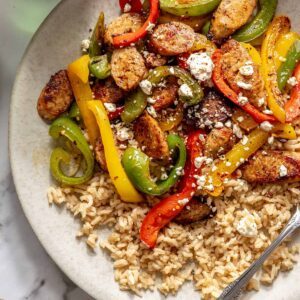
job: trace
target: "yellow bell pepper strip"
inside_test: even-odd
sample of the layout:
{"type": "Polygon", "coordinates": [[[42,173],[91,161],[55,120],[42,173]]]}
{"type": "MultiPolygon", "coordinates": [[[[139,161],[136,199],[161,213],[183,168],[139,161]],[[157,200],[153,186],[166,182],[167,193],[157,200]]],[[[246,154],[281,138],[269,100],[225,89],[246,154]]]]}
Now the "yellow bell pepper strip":
{"type": "Polygon", "coordinates": [[[160,127],[163,131],[169,131],[179,126],[181,123],[184,115],[183,114],[183,104],[179,103],[176,107],[175,109],[168,109],[167,111],[167,115],[162,114],[158,116],[157,120],[160,127]]]}
{"type": "Polygon", "coordinates": [[[265,88],[267,92],[267,102],[269,107],[273,113],[276,118],[282,123],[284,123],[286,118],[285,111],[282,104],[283,100],[283,96],[278,86],[277,79],[277,72],[274,59],[275,45],[277,41],[280,34],[284,34],[290,30],[290,21],[287,17],[283,16],[279,16],[274,19],[267,30],[265,38],[263,42],[261,51],[262,65],[262,72],[265,83],[265,88]]]}
{"type": "Polygon", "coordinates": [[[295,131],[293,126],[289,124],[286,124],[276,123],[271,131],[275,137],[279,138],[288,139],[292,140],[297,138],[297,135],[295,131]]]}
{"type": "Polygon", "coordinates": [[[89,110],[93,113],[97,121],[100,130],[102,142],[104,147],[104,151],[105,157],[107,164],[107,168],[111,179],[118,193],[123,201],[135,203],[143,200],[142,196],[139,194],[130,181],[121,163],[117,149],[114,140],[113,133],[111,129],[109,120],[106,111],[102,102],[93,100],[95,101],[88,101],[87,105],[89,110]]]}
{"type": "Polygon", "coordinates": [[[283,61],[286,57],[289,50],[296,40],[300,39],[299,33],[293,32],[292,31],[284,34],[282,34],[280,35],[277,42],[276,41],[274,56],[274,60],[277,71],[283,61]]]}
{"type": "Polygon", "coordinates": [[[63,162],[69,164],[72,156],[73,155],[61,147],[55,148],[51,154],[50,161],[50,169],[53,177],[59,182],[63,184],[70,185],[75,185],[82,184],[86,182],[92,177],[94,168],[94,159],[93,155],[85,138],[79,126],[68,117],[60,117],[54,121],[51,125],[49,129],[49,135],[56,139],[63,135],[71,144],[70,147],[75,145],[77,150],[83,155],[86,163],[86,167],[82,175],[83,176],[78,177],[65,175],[61,168],[60,163],[63,162]]]}
{"type": "Polygon", "coordinates": [[[224,159],[218,161],[214,164],[214,168],[212,168],[206,176],[207,181],[206,187],[210,182],[213,186],[213,190],[204,190],[209,194],[213,196],[219,196],[222,192],[224,188],[223,183],[225,178],[229,176],[243,163],[253,154],[261,147],[265,144],[270,134],[271,133],[266,132],[258,128],[253,131],[247,136],[247,142],[241,141],[234,146],[230,151],[226,153],[224,159]]]}
{"type": "Polygon", "coordinates": [[[68,67],[68,75],[72,88],[76,101],[80,111],[81,116],[88,133],[90,143],[94,146],[96,141],[99,136],[99,130],[95,119],[92,113],[87,106],[87,101],[93,100],[92,92],[88,80],[89,74],[89,70],[88,65],[90,60],[88,55],[85,55],[80,58],[72,63],[68,67]]]}
{"type": "Polygon", "coordinates": [[[89,55],[91,58],[95,56],[97,56],[101,54],[101,50],[104,37],[105,30],[104,17],[104,13],[102,12],[100,12],[98,19],[92,34],[89,49],[89,55]]]}
{"type": "Polygon", "coordinates": [[[260,66],[262,61],[261,62],[261,58],[260,54],[255,47],[254,48],[251,44],[247,43],[241,42],[240,43],[248,52],[252,59],[254,63],[255,64],[259,66],[260,66]]]}

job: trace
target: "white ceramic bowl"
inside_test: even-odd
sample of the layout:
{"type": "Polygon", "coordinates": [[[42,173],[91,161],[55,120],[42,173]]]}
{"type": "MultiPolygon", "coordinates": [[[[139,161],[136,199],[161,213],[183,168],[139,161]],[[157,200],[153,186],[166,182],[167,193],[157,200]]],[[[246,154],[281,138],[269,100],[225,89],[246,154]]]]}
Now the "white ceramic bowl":
{"type": "MultiPolygon", "coordinates": [[[[49,171],[49,157],[52,145],[48,133],[48,126],[42,122],[37,113],[36,108],[37,99],[42,88],[48,80],[50,75],[63,68],[80,55],[80,41],[88,36],[88,30],[93,27],[100,10],[104,10],[107,22],[119,14],[118,0],[64,0],[56,7],[43,23],[32,40],[25,54],[19,69],[12,95],[12,99],[10,115],[10,154],[12,170],[17,192],[25,213],[34,231],[49,254],[61,269],[78,285],[96,299],[108,300],[141,299],[135,295],[120,291],[114,280],[112,263],[109,257],[101,250],[96,256],[87,249],[86,244],[75,239],[75,235],[79,228],[79,224],[65,209],[61,209],[54,206],[49,208],[46,196],[47,187],[53,183],[49,171]]],[[[262,289],[259,293],[248,294],[243,298],[250,299],[296,300],[300,298],[300,268],[297,264],[293,271],[280,276],[272,287],[262,289]]],[[[297,15],[300,11],[300,3],[296,0],[280,0],[279,11],[292,17],[294,28],[300,32],[299,21],[297,15]]],[[[195,291],[190,283],[185,285],[177,295],[168,297],[168,299],[199,299],[199,293],[195,291]]],[[[162,299],[161,294],[147,292],[142,299],[162,299]]]]}

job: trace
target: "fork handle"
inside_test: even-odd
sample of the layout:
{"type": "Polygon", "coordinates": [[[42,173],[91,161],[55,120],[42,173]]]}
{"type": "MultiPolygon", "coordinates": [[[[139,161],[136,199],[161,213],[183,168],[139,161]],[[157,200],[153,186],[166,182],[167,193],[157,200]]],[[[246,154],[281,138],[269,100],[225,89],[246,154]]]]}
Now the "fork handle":
{"type": "Polygon", "coordinates": [[[299,227],[300,223],[300,214],[298,209],[290,220],[276,239],[272,242],[270,246],[266,248],[259,258],[251,264],[249,268],[237,279],[227,286],[217,300],[231,300],[238,299],[242,292],[244,288],[253,276],[259,269],[266,260],[279,244],[290,235],[299,227]]]}

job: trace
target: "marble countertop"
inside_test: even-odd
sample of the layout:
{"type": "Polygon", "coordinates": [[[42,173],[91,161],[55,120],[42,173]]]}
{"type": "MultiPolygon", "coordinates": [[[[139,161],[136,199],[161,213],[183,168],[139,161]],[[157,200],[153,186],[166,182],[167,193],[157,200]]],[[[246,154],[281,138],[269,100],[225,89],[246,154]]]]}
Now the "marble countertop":
{"type": "Polygon", "coordinates": [[[8,126],[10,95],[19,62],[31,37],[39,25],[59,0],[9,0],[0,0],[0,39],[1,43],[0,52],[0,169],[0,288],[0,300],[38,299],[57,300],[63,299],[82,300],[88,300],[93,299],[77,287],[61,272],[42,247],[36,237],[24,215],[17,196],[12,178],[8,155],[8,126]]]}

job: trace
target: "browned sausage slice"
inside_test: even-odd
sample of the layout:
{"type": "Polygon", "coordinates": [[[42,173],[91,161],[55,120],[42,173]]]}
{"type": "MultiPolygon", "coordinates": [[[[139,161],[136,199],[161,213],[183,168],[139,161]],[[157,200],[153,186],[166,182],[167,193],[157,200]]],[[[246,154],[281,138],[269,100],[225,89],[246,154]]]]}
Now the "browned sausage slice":
{"type": "Polygon", "coordinates": [[[174,77],[169,77],[166,82],[166,86],[162,87],[158,87],[154,89],[152,96],[152,97],[155,102],[153,105],[154,109],[158,111],[162,109],[166,108],[172,104],[177,98],[178,86],[177,79],[174,77]]]}
{"type": "Polygon", "coordinates": [[[40,116],[42,118],[45,120],[50,121],[56,118],[60,115],[68,110],[73,100],[73,94],[71,85],[68,78],[66,70],[61,70],[52,76],[47,84],[42,91],[39,97],[37,105],[37,109],[40,116]]]}
{"type": "Polygon", "coordinates": [[[151,35],[150,42],[154,48],[156,52],[162,55],[169,56],[173,56],[178,55],[182,53],[188,52],[192,47],[194,43],[195,39],[195,34],[193,29],[189,26],[185,24],[178,22],[169,22],[171,23],[162,24],[158,25],[154,30],[153,34],[151,35]]]}
{"type": "Polygon", "coordinates": [[[251,158],[249,162],[244,165],[242,169],[243,178],[247,181],[251,183],[272,183],[278,181],[290,180],[294,181],[300,181],[300,153],[285,151],[267,150],[265,151],[258,151],[255,156],[251,158]]]}
{"type": "Polygon", "coordinates": [[[187,109],[185,116],[185,121],[187,125],[193,128],[206,128],[210,129],[214,127],[218,122],[225,123],[232,114],[232,110],[225,98],[216,92],[212,90],[205,97],[199,105],[193,106],[187,109]]]}
{"type": "Polygon", "coordinates": [[[139,117],[135,123],[133,128],[135,137],[139,145],[144,152],[151,157],[156,159],[163,160],[169,157],[169,151],[168,146],[165,135],[159,126],[157,121],[153,118],[147,113],[145,113],[139,117]]]}
{"type": "Polygon", "coordinates": [[[146,63],[147,68],[154,68],[165,65],[167,62],[167,58],[158,54],[152,52],[144,51],[142,53],[145,60],[145,65],[146,63]]]}
{"type": "Polygon", "coordinates": [[[92,88],[92,90],[94,94],[94,98],[98,100],[100,100],[105,103],[117,103],[123,98],[125,93],[122,89],[118,87],[112,78],[108,78],[107,80],[97,82],[92,88]]]}
{"type": "Polygon", "coordinates": [[[257,0],[222,0],[219,6],[215,12],[212,19],[211,30],[213,37],[217,40],[225,38],[231,35],[235,31],[246,23],[252,14],[256,6],[257,0]]]}
{"type": "Polygon", "coordinates": [[[242,93],[243,96],[247,97],[252,104],[258,108],[263,109],[264,105],[260,103],[261,99],[265,98],[264,82],[260,73],[258,66],[254,64],[251,57],[246,49],[238,42],[232,39],[225,43],[222,47],[224,54],[221,61],[224,77],[233,90],[237,93],[242,93]],[[244,75],[248,73],[241,72],[243,68],[250,68],[251,75],[244,75]]]}
{"type": "Polygon", "coordinates": [[[125,13],[120,16],[112,21],[107,27],[105,32],[104,39],[105,43],[111,45],[113,37],[116,36],[126,33],[134,32],[141,28],[144,22],[143,18],[140,14],[132,13],[125,13]]]}
{"type": "Polygon", "coordinates": [[[204,151],[204,155],[215,159],[219,155],[221,155],[229,151],[233,146],[235,142],[235,135],[233,134],[233,130],[230,128],[225,127],[221,128],[216,128],[212,129],[210,133],[208,135],[205,144],[204,151]]]}
{"type": "Polygon", "coordinates": [[[174,221],[180,224],[184,225],[194,223],[205,219],[212,215],[212,211],[211,207],[206,204],[201,202],[194,198],[187,204],[187,205],[181,213],[176,217],[174,221]]]}
{"type": "Polygon", "coordinates": [[[122,89],[126,91],[132,90],[132,89],[136,88],[145,75],[147,71],[145,65],[144,60],[140,53],[139,53],[135,47],[127,47],[129,48],[118,49],[114,50],[111,61],[111,73],[113,78],[118,86],[122,89]]]}

